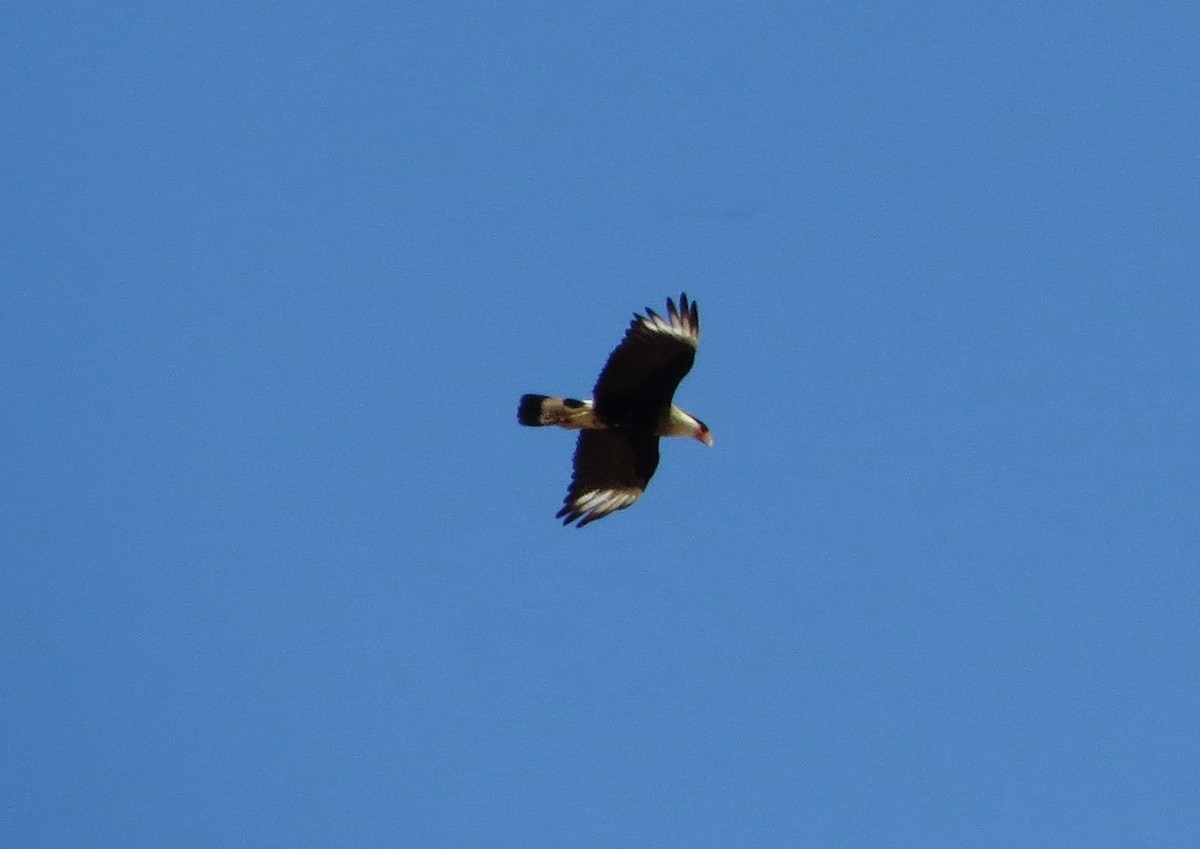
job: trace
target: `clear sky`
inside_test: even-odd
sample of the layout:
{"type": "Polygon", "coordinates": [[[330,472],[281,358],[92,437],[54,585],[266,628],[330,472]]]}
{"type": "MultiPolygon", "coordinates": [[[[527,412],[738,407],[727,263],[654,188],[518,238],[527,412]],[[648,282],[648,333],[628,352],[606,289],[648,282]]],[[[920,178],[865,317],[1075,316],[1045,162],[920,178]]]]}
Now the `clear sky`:
{"type": "Polygon", "coordinates": [[[1200,8],[1194,3],[564,2],[130,3],[8,4],[5,10],[0,139],[0,442],[0,845],[15,847],[680,847],[1121,847],[1200,847],[1200,344],[1200,8]],[[573,435],[516,426],[521,392],[585,395],[633,312],[683,290],[700,303],[704,344],[676,400],[711,425],[716,447],[672,440],[646,496],[633,508],[576,531],[553,520],[569,479],[573,435]]]}

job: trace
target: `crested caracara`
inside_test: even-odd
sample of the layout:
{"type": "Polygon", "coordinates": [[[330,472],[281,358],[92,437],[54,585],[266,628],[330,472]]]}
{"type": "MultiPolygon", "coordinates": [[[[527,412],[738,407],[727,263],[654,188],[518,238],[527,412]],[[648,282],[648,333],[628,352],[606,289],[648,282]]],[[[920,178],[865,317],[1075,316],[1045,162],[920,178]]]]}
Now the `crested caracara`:
{"type": "Polygon", "coordinates": [[[672,403],[674,392],[693,364],[700,336],[697,305],[681,293],[678,306],[669,298],[665,318],[647,307],[645,316],[636,313],[622,341],[611,353],[593,389],[593,399],[586,400],[530,394],[522,395],[518,409],[518,423],[529,426],[551,425],[580,431],[574,456],[574,472],[562,509],[556,514],[566,525],[576,521],[578,528],[634,503],[643,493],[659,462],[659,437],[686,436],[712,446],[712,437],[707,425],[672,403]]]}

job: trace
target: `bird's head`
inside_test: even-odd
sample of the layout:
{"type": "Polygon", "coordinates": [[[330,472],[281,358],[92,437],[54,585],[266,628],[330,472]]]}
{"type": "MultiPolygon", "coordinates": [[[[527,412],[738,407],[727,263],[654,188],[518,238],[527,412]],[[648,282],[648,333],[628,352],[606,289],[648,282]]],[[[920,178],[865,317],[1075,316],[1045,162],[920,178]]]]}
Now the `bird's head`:
{"type": "Polygon", "coordinates": [[[696,417],[677,407],[672,405],[669,411],[669,417],[665,425],[659,432],[660,436],[683,437],[690,437],[711,447],[713,443],[712,435],[708,427],[696,417]]]}

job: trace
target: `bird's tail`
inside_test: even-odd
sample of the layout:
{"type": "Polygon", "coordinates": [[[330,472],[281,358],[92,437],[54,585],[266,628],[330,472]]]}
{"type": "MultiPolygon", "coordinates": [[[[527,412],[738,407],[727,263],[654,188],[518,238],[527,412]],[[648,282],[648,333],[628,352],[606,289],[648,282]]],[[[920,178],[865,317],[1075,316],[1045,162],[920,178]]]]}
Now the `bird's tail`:
{"type": "Polygon", "coordinates": [[[593,418],[590,402],[573,399],[534,394],[525,394],[520,399],[517,416],[519,423],[526,426],[539,426],[554,425],[574,429],[592,426],[593,418]]]}

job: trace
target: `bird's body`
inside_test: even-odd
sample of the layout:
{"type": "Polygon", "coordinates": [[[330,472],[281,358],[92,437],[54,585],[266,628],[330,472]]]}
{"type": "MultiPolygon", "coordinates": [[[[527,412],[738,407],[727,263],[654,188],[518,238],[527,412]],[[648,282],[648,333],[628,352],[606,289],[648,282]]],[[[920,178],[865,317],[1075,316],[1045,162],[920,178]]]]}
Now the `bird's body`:
{"type": "Polygon", "coordinates": [[[592,399],[585,400],[530,394],[521,397],[517,420],[525,426],[554,426],[581,431],[575,450],[573,479],[558,517],[581,526],[635,503],[659,464],[658,438],[683,435],[712,445],[711,433],[703,422],[671,403],[675,390],[692,366],[699,340],[698,309],[683,294],[678,306],[669,298],[665,318],[647,308],[645,316],[636,314],[622,342],[610,355],[595,385],[592,399]]]}

